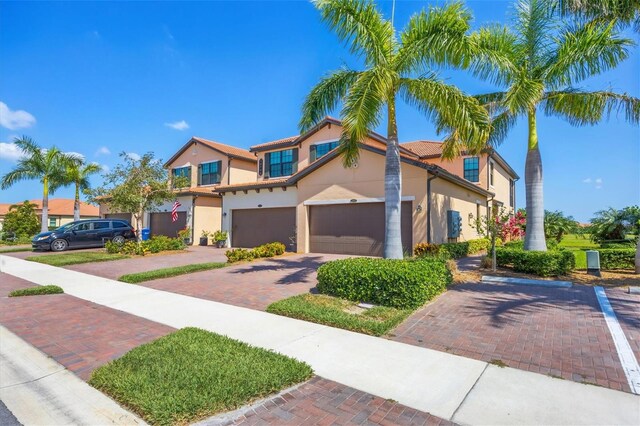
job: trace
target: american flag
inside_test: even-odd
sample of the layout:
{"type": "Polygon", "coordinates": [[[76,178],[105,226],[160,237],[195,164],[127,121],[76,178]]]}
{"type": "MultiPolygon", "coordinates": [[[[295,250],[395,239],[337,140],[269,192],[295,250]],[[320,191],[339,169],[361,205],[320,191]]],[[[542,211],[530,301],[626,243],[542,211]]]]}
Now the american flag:
{"type": "Polygon", "coordinates": [[[172,218],[172,222],[176,222],[178,219],[178,213],[177,211],[180,206],[181,208],[181,203],[177,200],[175,200],[174,204],[173,204],[171,216],[172,218]]]}

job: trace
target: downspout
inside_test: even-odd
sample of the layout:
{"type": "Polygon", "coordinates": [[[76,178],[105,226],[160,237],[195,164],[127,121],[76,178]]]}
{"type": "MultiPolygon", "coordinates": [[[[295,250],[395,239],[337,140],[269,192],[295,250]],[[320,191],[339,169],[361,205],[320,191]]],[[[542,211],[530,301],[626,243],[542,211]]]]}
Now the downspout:
{"type": "Polygon", "coordinates": [[[231,171],[231,159],[229,156],[228,160],[227,169],[227,184],[230,185],[231,183],[230,175],[231,171]]]}
{"type": "Polygon", "coordinates": [[[192,245],[194,245],[195,241],[195,227],[194,229],[195,223],[195,204],[196,200],[199,196],[195,195],[193,196],[192,197],[192,203],[191,210],[192,208],[191,219],[191,237],[192,245]]]}
{"type": "Polygon", "coordinates": [[[431,181],[437,178],[438,176],[436,172],[430,171],[433,175],[433,176],[427,179],[427,243],[432,243],[431,234],[431,196],[431,181]]]}

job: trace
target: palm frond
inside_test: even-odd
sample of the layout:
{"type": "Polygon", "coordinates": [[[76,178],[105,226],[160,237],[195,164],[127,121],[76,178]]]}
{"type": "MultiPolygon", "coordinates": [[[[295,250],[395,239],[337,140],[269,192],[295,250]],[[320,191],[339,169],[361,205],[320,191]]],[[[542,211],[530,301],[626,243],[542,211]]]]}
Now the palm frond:
{"type": "Polygon", "coordinates": [[[435,122],[438,133],[447,132],[449,135],[445,141],[449,141],[449,146],[445,146],[445,156],[451,156],[460,152],[460,148],[464,146],[465,150],[473,152],[478,152],[485,148],[489,135],[490,128],[489,117],[485,108],[474,98],[465,94],[455,86],[449,85],[433,76],[427,78],[413,79],[402,79],[400,92],[407,103],[415,107],[435,122]]]}
{"type": "Polygon", "coordinates": [[[516,34],[518,34],[519,42],[522,48],[522,52],[526,57],[526,68],[532,70],[540,67],[547,62],[548,58],[552,53],[554,46],[553,35],[557,29],[558,21],[555,17],[555,0],[519,0],[515,6],[515,19],[514,26],[516,34]]]}
{"type": "Polygon", "coordinates": [[[504,101],[505,106],[513,113],[516,114],[531,109],[540,102],[544,94],[544,85],[539,81],[530,79],[526,75],[522,74],[509,88],[506,94],[504,101]]]}
{"type": "Polygon", "coordinates": [[[370,129],[375,127],[379,124],[380,110],[385,102],[390,87],[389,77],[382,68],[374,68],[361,73],[351,87],[346,97],[343,109],[341,113],[344,134],[341,141],[340,150],[345,166],[350,166],[358,159],[358,144],[366,138],[370,129]]]}
{"type": "Polygon", "coordinates": [[[553,88],[569,85],[573,85],[587,78],[604,72],[613,68],[629,56],[628,48],[634,44],[632,40],[621,37],[614,27],[614,23],[603,24],[594,22],[576,27],[570,26],[566,27],[560,36],[557,51],[545,68],[543,79],[553,88]]]}
{"type": "Polygon", "coordinates": [[[442,7],[432,7],[428,11],[422,11],[412,16],[401,35],[402,44],[394,61],[394,69],[401,73],[415,71],[423,67],[427,72],[432,65],[448,65],[458,67],[467,67],[472,53],[467,36],[470,26],[471,14],[459,1],[442,7]]]}
{"type": "Polygon", "coordinates": [[[519,53],[517,36],[510,31],[507,26],[497,25],[484,27],[470,35],[470,41],[473,52],[473,56],[471,67],[473,74],[483,79],[499,85],[510,84],[513,79],[513,75],[517,73],[518,64],[522,62],[523,59],[519,53]]]}
{"type": "Polygon", "coordinates": [[[513,114],[510,110],[506,110],[492,117],[491,122],[491,132],[488,141],[488,145],[495,147],[501,144],[506,138],[511,130],[517,123],[519,116],[518,114],[513,114]]]}
{"type": "Polygon", "coordinates": [[[598,123],[604,118],[609,119],[612,114],[623,114],[626,121],[636,124],[640,123],[640,99],[627,95],[607,91],[585,92],[575,89],[569,89],[564,91],[550,92],[545,98],[542,104],[546,115],[564,118],[572,125],[577,126],[588,124],[592,125],[598,123]]]}
{"type": "Polygon", "coordinates": [[[373,65],[387,63],[395,47],[396,41],[391,23],[383,18],[371,0],[317,0],[313,2],[319,10],[324,21],[335,31],[339,38],[347,44],[353,54],[364,57],[368,65],[373,65]]]}
{"type": "Polygon", "coordinates": [[[29,168],[25,163],[21,161],[15,168],[4,175],[2,177],[0,180],[0,188],[6,189],[12,186],[16,183],[21,181],[28,180],[39,179],[40,175],[36,172],[29,168]]]}
{"type": "Polygon", "coordinates": [[[323,77],[307,96],[303,105],[302,112],[302,116],[299,125],[302,132],[307,131],[337,107],[339,102],[343,100],[349,88],[357,79],[359,72],[351,70],[346,68],[342,68],[323,77]]]}
{"type": "Polygon", "coordinates": [[[619,26],[623,27],[628,25],[632,26],[634,31],[640,32],[640,0],[561,0],[560,5],[561,11],[565,16],[576,15],[581,18],[601,23],[614,21],[619,26]]]}

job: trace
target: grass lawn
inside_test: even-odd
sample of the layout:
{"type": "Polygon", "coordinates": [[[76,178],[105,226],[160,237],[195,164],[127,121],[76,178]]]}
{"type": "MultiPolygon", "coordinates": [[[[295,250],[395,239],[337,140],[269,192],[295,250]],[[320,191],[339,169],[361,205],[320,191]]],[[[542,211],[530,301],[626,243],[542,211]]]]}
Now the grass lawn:
{"type": "Polygon", "coordinates": [[[26,296],[41,295],[56,294],[60,294],[65,293],[61,287],[54,285],[46,285],[44,286],[36,286],[22,289],[18,289],[10,292],[8,297],[17,297],[26,296]]]}
{"type": "Polygon", "coordinates": [[[327,325],[362,333],[377,336],[383,335],[407,318],[413,311],[380,306],[365,310],[357,309],[357,303],[325,295],[302,294],[273,303],[267,307],[267,312],[327,325]]]}
{"type": "Polygon", "coordinates": [[[0,248],[0,254],[5,253],[20,252],[31,251],[32,249],[32,247],[31,246],[25,247],[10,247],[9,245],[9,248],[0,248]]]}
{"type": "Polygon", "coordinates": [[[220,412],[229,411],[310,378],[313,373],[311,368],[306,364],[280,354],[251,346],[241,342],[196,328],[185,328],[136,348],[121,357],[99,368],[92,373],[89,383],[143,417],[145,421],[156,425],[186,424],[208,417],[220,412]]]}
{"type": "Polygon", "coordinates": [[[120,254],[112,254],[101,252],[78,252],[76,253],[69,253],[49,255],[42,255],[27,257],[26,260],[42,263],[54,266],[63,266],[94,262],[99,262],[123,259],[129,258],[129,256],[120,254]]]}
{"type": "Polygon", "coordinates": [[[587,234],[583,237],[576,234],[569,234],[564,236],[562,240],[558,245],[558,247],[562,247],[570,249],[581,249],[585,250],[590,249],[595,249],[600,248],[598,244],[593,242],[587,234]]]}
{"type": "Polygon", "coordinates": [[[209,263],[201,263],[160,269],[143,272],[124,275],[118,278],[119,281],[130,283],[138,283],[146,281],[170,277],[196,272],[220,268],[228,265],[227,263],[215,262],[211,262],[209,263]]]}

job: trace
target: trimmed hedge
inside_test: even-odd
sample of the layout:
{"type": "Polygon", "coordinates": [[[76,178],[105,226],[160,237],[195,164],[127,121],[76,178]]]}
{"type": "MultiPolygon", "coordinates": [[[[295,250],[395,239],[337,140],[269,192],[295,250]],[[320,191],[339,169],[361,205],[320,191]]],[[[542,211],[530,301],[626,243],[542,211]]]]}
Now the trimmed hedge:
{"type": "Polygon", "coordinates": [[[444,260],[436,258],[423,258],[415,260],[408,259],[402,260],[367,258],[351,258],[327,262],[317,270],[318,283],[317,288],[320,293],[334,296],[357,302],[365,302],[402,309],[419,307],[446,289],[446,286],[452,282],[452,276],[444,260]]]}
{"type": "Polygon", "coordinates": [[[489,250],[491,243],[489,239],[480,239],[470,240],[465,242],[437,244],[423,243],[417,244],[414,248],[414,255],[419,257],[426,256],[440,256],[446,258],[458,259],[467,256],[467,255],[489,250]]]}
{"type": "Polygon", "coordinates": [[[229,263],[233,263],[244,260],[249,261],[254,259],[272,257],[282,255],[286,249],[285,245],[279,242],[272,242],[253,248],[255,249],[250,250],[238,248],[238,249],[227,250],[225,253],[229,263]]]}
{"type": "Polygon", "coordinates": [[[141,255],[143,256],[149,253],[158,253],[162,251],[174,251],[187,249],[183,239],[176,238],[172,238],[160,235],[151,237],[149,240],[141,241],[128,241],[123,244],[118,244],[111,241],[106,241],[105,248],[108,253],[115,254],[117,253],[131,255],[141,255]]]}
{"type": "Polygon", "coordinates": [[[64,293],[63,289],[56,285],[45,285],[43,286],[37,286],[21,289],[14,290],[10,292],[8,296],[11,297],[32,296],[39,295],[60,294],[64,293]]]}
{"type": "Polygon", "coordinates": [[[626,269],[635,269],[635,257],[636,249],[632,248],[622,248],[620,249],[602,249],[598,250],[600,253],[600,266],[603,270],[626,269]]]}
{"type": "Polygon", "coordinates": [[[502,248],[496,248],[496,260],[498,266],[512,266],[514,271],[519,272],[535,274],[541,276],[550,276],[563,275],[568,273],[575,268],[575,258],[573,253],[569,251],[524,251],[516,249],[502,248]]]}

